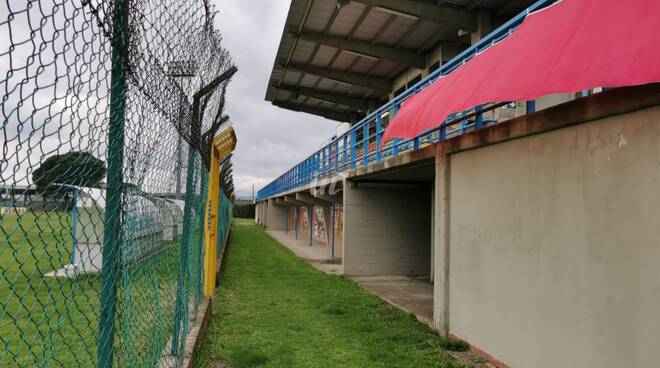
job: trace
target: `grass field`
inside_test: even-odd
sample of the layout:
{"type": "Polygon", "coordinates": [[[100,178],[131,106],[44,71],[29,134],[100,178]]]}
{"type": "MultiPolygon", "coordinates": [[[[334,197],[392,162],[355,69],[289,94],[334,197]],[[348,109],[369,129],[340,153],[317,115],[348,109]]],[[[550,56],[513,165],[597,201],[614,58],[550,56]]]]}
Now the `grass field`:
{"type": "MultiPolygon", "coordinates": [[[[72,217],[66,213],[27,213],[20,216],[13,214],[1,215],[0,236],[0,367],[96,367],[99,305],[100,275],[81,276],[74,279],[42,277],[47,272],[58,269],[70,262],[72,217]]],[[[177,244],[164,244],[162,251],[157,255],[133,265],[120,275],[118,291],[118,312],[116,322],[115,358],[116,366],[143,366],[145,362],[157,362],[172,331],[179,264],[177,244]]]]}
{"type": "Polygon", "coordinates": [[[213,307],[213,316],[196,359],[196,367],[223,367],[226,362],[231,368],[259,367],[454,367],[459,366],[439,348],[441,341],[434,332],[411,316],[394,309],[347,278],[322,274],[280,245],[250,220],[234,221],[225,267],[213,307]]]}
{"type": "Polygon", "coordinates": [[[44,278],[43,274],[57,269],[69,263],[71,247],[71,215],[64,213],[37,214],[27,213],[20,216],[13,214],[2,215],[0,239],[0,303],[2,307],[0,314],[0,366],[44,366],[44,362],[52,362],[51,366],[94,365],[96,353],[96,329],[98,310],[98,293],[100,282],[96,276],[81,277],[71,280],[60,278],[44,278]]]}

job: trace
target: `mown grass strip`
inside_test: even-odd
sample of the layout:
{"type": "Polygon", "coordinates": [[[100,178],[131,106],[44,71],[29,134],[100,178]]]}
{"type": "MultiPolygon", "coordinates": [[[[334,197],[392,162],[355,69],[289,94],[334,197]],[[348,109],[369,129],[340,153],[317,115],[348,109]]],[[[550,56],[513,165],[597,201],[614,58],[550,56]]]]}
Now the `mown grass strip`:
{"type": "Polygon", "coordinates": [[[456,363],[442,351],[440,338],[430,329],[411,316],[394,309],[347,278],[329,275],[319,272],[278,243],[250,221],[235,221],[226,260],[226,264],[213,306],[213,317],[197,355],[196,367],[223,367],[226,362],[231,368],[257,367],[459,367],[456,363]]]}

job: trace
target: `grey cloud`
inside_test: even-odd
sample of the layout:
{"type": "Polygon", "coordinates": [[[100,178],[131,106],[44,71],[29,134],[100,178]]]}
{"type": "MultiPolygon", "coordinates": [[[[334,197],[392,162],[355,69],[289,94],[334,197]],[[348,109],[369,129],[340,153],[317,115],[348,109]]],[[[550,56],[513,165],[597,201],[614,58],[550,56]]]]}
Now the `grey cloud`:
{"type": "Polygon", "coordinates": [[[220,11],[216,18],[216,24],[223,36],[223,44],[229,51],[239,70],[228,88],[228,112],[234,124],[238,140],[237,148],[234,157],[234,179],[239,195],[250,195],[253,183],[255,191],[315,151],[336,132],[337,122],[310,115],[281,109],[264,100],[266,88],[288,10],[290,0],[215,0],[216,10],[220,11]]]}

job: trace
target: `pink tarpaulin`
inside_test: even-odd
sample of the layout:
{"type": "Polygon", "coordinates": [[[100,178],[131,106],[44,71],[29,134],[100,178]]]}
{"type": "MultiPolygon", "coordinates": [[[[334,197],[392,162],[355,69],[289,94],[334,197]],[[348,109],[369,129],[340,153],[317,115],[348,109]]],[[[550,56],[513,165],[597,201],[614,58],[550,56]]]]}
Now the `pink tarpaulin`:
{"type": "Polygon", "coordinates": [[[502,41],[486,50],[405,102],[384,133],[383,142],[392,137],[411,138],[430,128],[437,126],[453,113],[466,110],[477,105],[493,102],[529,100],[553,93],[569,93],[599,87],[615,87],[660,82],[660,0],[562,0],[551,6],[529,15],[513,33],[502,41]]]}

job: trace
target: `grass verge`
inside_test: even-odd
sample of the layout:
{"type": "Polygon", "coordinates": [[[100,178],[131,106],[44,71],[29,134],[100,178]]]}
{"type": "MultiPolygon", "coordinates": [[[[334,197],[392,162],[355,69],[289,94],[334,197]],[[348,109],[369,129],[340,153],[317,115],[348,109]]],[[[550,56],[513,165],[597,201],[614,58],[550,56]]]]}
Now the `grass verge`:
{"type": "Polygon", "coordinates": [[[431,329],[420,323],[412,316],[396,310],[352,281],[340,276],[332,276],[319,272],[275,241],[251,221],[234,221],[224,272],[213,306],[213,316],[196,357],[196,367],[221,367],[220,362],[227,362],[231,368],[260,367],[459,367],[457,363],[442,351],[440,339],[431,329]]]}

